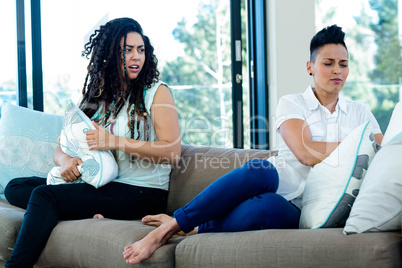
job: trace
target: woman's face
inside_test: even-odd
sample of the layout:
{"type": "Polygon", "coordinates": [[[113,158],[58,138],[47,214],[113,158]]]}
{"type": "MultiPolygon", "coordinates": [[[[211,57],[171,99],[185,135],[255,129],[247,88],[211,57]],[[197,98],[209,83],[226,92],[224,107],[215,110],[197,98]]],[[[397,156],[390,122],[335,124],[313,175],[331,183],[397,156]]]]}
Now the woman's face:
{"type": "Polygon", "coordinates": [[[339,44],[329,44],[320,48],[319,52],[314,63],[310,62],[307,63],[307,68],[309,73],[312,73],[316,92],[319,93],[335,94],[338,95],[345,83],[349,73],[348,58],[348,53],[346,49],[343,45],[339,44]]]}
{"type": "MultiPolygon", "coordinates": [[[[131,32],[127,34],[126,41],[126,45],[124,48],[124,36],[121,40],[120,44],[122,52],[125,51],[125,59],[127,74],[129,79],[132,80],[136,79],[139,75],[144,65],[145,59],[145,47],[144,42],[142,37],[139,33],[135,32],[131,32]]],[[[124,64],[122,59],[121,67],[124,74],[124,64]]]]}

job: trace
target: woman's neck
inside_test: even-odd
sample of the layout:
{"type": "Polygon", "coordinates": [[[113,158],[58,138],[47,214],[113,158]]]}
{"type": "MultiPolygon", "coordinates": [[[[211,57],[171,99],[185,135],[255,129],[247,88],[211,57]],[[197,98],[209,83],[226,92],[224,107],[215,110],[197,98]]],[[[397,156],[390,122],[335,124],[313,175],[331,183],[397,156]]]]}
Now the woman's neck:
{"type": "Polygon", "coordinates": [[[339,96],[339,94],[329,94],[325,92],[317,92],[315,89],[313,90],[316,97],[322,106],[326,107],[331,114],[335,111],[339,96]]]}

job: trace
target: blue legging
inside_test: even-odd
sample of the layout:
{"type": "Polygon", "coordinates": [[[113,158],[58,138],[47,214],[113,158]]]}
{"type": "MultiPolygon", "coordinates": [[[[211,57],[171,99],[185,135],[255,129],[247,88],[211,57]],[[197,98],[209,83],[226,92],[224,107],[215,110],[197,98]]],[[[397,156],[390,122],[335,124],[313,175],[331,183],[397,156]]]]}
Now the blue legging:
{"type": "Polygon", "coordinates": [[[140,218],[151,213],[162,213],[165,209],[167,198],[167,191],[149,188],[133,186],[116,182],[112,182],[98,189],[88,184],[46,185],[46,179],[33,177],[34,178],[20,178],[10,181],[5,190],[5,196],[11,204],[27,209],[24,218],[17,240],[10,257],[5,267],[32,267],[39,257],[53,229],[59,220],[68,220],[92,218],[94,214],[100,213],[109,218],[131,220],[140,218]]]}
{"type": "Polygon", "coordinates": [[[251,230],[274,229],[283,229],[298,228],[300,214],[300,210],[280,195],[275,193],[278,187],[279,181],[278,174],[274,166],[269,161],[258,159],[254,159],[249,161],[243,166],[232,171],[215,181],[191,201],[182,208],[175,211],[174,215],[181,229],[187,233],[191,231],[198,226],[198,233],[213,232],[234,232],[251,230]]]}

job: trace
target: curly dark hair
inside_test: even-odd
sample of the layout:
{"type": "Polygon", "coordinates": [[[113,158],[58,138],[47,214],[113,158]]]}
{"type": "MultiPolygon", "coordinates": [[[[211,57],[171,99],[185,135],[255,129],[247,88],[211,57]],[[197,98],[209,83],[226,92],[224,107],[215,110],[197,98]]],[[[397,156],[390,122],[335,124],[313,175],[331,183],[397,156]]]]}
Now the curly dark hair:
{"type": "Polygon", "coordinates": [[[145,91],[151,87],[159,78],[159,72],[157,69],[158,60],[154,54],[154,49],[150,42],[149,38],[143,34],[142,28],[138,22],[130,18],[119,18],[110,21],[98,29],[91,35],[82,52],[82,56],[90,59],[88,67],[88,71],[82,92],[83,98],[79,106],[90,119],[101,106],[104,116],[100,124],[106,125],[110,115],[116,116],[120,111],[126,102],[129,101],[127,112],[128,115],[133,104],[134,108],[131,112],[131,122],[128,123],[133,137],[134,117],[145,118],[147,113],[144,101],[145,91]],[[121,69],[123,51],[120,45],[122,38],[124,42],[125,49],[127,34],[131,32],[135,32],[141,35],[143,39],[145,47],[145,63],[138,77],[134,80],[129,80],[127,75],[121,69]],[[117,103],[112,103],[117,99],[117,103]]]}

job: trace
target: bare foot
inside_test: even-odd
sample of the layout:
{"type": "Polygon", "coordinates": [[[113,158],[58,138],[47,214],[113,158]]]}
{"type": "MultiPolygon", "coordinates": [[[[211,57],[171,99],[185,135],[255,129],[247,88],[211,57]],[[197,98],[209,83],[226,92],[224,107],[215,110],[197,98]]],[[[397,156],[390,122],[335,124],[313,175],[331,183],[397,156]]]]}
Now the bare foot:
{"type": "MultiPolygon", "coordinates": [[[[158,214],[156,215],[148,215],[143,218],[142,217],[142,222],[146,225],[158,227],[164,223],[169,221],[173,219],[174,218],[165,214],[158,214]]],[[[182,231],[180,231],[176,234],[182,236],[187,236],[195,234],[199,233],[198,232],[198,228],[197,226],[194,230],[187,234],[182,231]]]]}
{"type": "Polygon", "coordinates": [[[125,259],[128,264],[137,264],[144,260],[149,258],[158,248],[162,246],[176,233],[181,229],[174,218],[169,221],[164,223],[159,227],[151,232],[145,237],[141,240],[131,245],[125,247],[123,254],[125,259]]]}
{"type": "Polygon", "coordinates": [[[185,232],[181,231],[177,233],[178,235],[189,236],[193,235],[198,233],[198,227],[195,228],[195,229],[188,233],[183,233],[185,232]]]}
{"type": "Polygon", "coordinates": [[[101,214],[96,214],[92,217],[95,219],[98,219],[103,218],[105,217],[101,214]]]}
{"type": "Polygon", "coordinates": [[[142,223],[146,225],[158,227],[162,224],[173,219],[173,218],[165,214],[159,214],[155,215],[148,215],[142,218],[142,223]]]}

